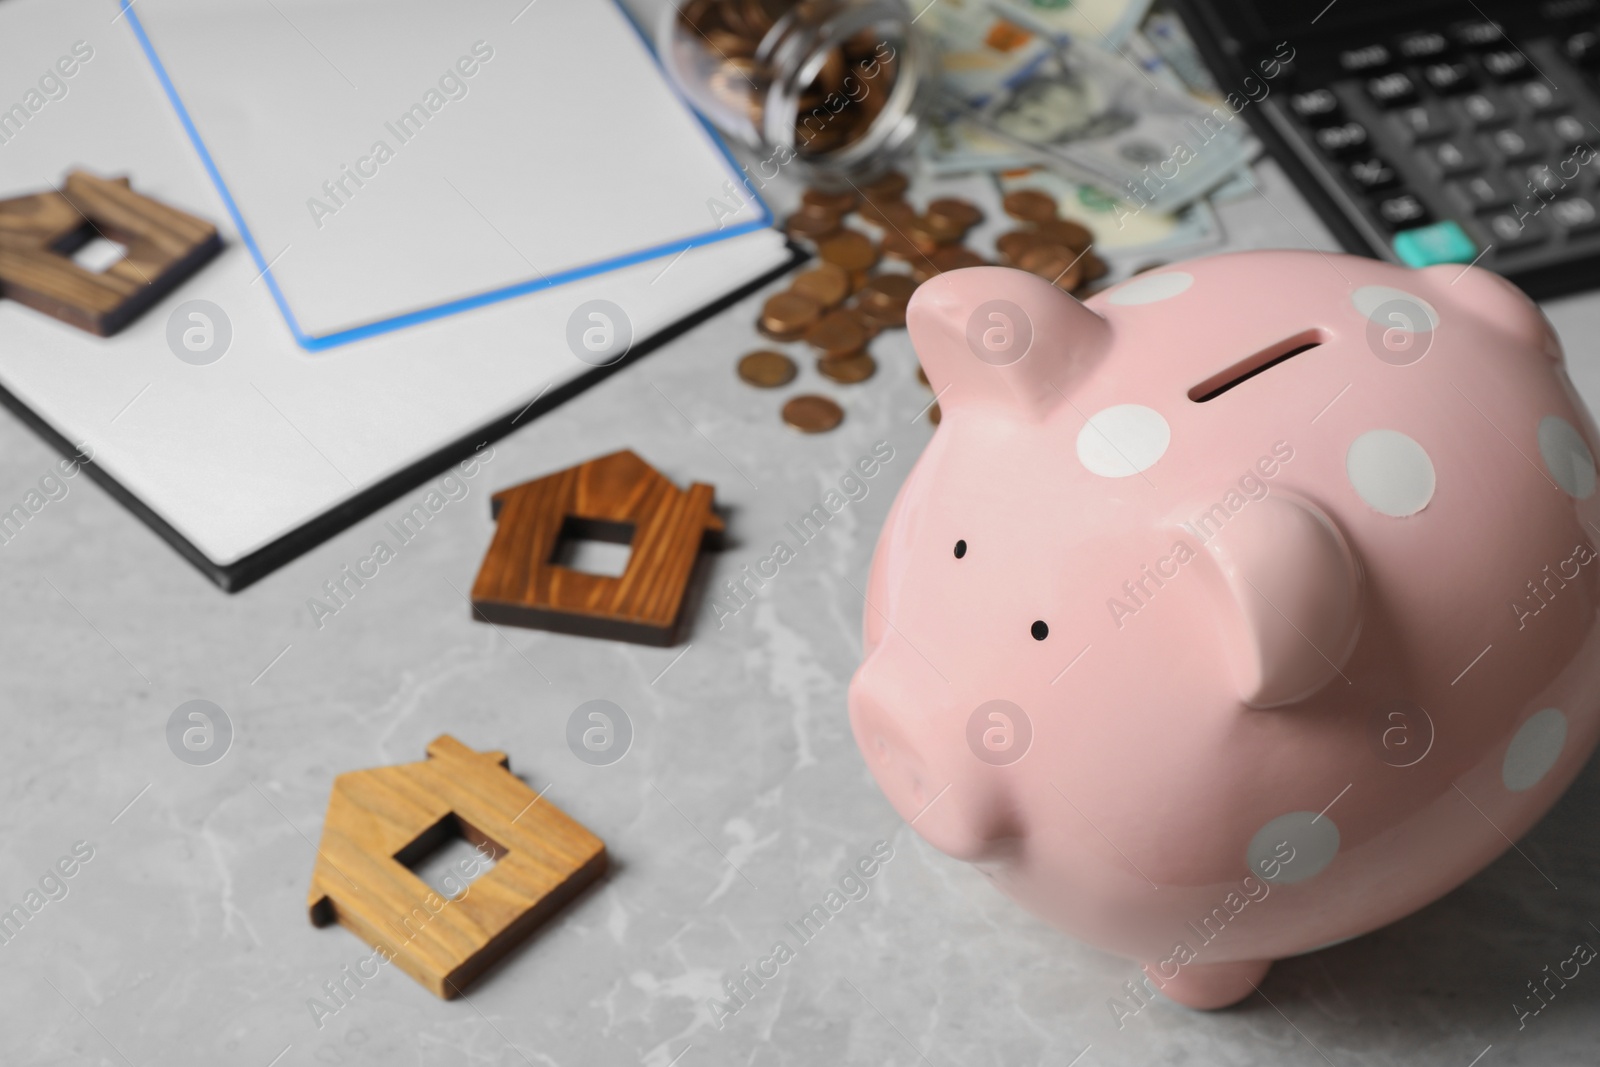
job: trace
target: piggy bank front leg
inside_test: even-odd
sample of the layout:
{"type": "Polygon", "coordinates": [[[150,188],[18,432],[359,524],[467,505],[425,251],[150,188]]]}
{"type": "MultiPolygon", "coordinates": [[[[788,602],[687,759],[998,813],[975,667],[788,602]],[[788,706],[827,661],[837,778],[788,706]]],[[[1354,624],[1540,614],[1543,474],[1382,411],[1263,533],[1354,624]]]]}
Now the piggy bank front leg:
{"type": "Polygon", "coordinates": [[[1255,992],[1271,966],[1271,960],[1250,960],[1179,964],[1173,959],[1145,965],[1144,970],[1151,984],[1170,1000],[1187,1007],[1204,1010],[1220,1009],[1237,1003],[1255,992]]]}

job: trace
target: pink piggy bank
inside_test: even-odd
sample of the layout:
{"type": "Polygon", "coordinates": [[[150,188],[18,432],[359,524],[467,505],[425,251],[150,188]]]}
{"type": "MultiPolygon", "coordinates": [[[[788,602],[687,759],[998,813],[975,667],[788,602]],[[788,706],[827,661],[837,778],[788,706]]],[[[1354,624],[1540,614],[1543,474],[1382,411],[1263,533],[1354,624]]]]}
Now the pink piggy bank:
{"type": "Polygon", "coordinates": [[[1259,252],[1212,257],[1136,276],[1081,303],[1030,274],[992,266],[954,271],[921,285],[908,310],[909,333],[944,413],[942,423],[899,494],[880,537],[867,591],[863,661],[850,686],[851,727],[865,759],[894,808],[935,848],[980,866],[1005,893],[1059,929],[1144,965],[1143,987],[1194,1007],[1221,1007],[1250,994],[1273,961],[1371,931],[1433,901],[1479,871],[1536,822],[1579,772],[1600,733],[1595,428],[1565,373],[1558,341],[1536,306],[1497,275],[1453,265],[1413,271],[1367,259],[1307,252],[1259,252]]]}

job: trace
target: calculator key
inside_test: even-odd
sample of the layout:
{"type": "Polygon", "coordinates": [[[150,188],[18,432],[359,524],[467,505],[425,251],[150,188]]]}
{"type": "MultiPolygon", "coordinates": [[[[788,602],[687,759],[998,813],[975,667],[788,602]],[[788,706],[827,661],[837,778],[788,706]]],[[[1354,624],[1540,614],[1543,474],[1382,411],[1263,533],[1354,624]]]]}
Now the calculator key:
{"type": "Polygon", "coordinates": [[[1570,236],[1579,236],[1588,234],[1600,228],[1600,213],[1593,202],[1587,199],[1572,197],[1557,200],[1549,204],[1545,212],[1556,229],[1566,232],[1570,236]]]}
{"type": "Polygon", "coordinates": [[[1421,141],[1448,134],[1454,127],[1454,123],[1448,113],[1439,105],[1432,103],[1426,103],[1404,108],[1397,113],[1396,119],[1403,133],[1413,142],[1421,141]]]}
{"type": "Polygon", "coordinates": [[[1442,95],[1450,95],[1478,87],[1476,81],[1466,64],[1458,62],[1441,62],[1429,64],[1422,69],[1422,76],[1431,88],[1442,95]]]}
{"type": "Polygon", "coordinates": [[[1364,191],[1375,193],[1396,186],[1398,182],[1398,176],[1394,168],[1380,158],[1371,157],[1348,164],[1347,173],[1352,181],[1364,191]]]}
{"type": "Polygon", "coordinates": [[[1344,50],[1339,55],[1338,59],[1341,69],[1347,73],[1361,73],[1375,70],[1388,65],[1390,61],[1390,54],[1387,48],[1380,44],[1372,44],[1360,48],[1344,50]]]}
{"type": "Polygon", "coordinates": [[[1511,93],[1529,110],[1536,114],[1543,114],[1565,106],[1566,100],[1544,80],[1529,80],[1517,86],[1511,93]]]}
{"type": "Polygon", "coordinates": [[[1504,250],[1516,249],[1540,242],[1545,238],[1544,228],[1538,219],[1526,213],[1510,210],[1483,216],[1481,221],[1492,237],[1495,247],[1504,250]]]}
{"type": "Polygon", "coordinates": [[[1411,60],[1421,60],[1435,57],[1445,54],[1449,48],[1449,43],[1443,34],[1431,31],[1425,31],[1405,35],[1397,40],[1397,50],[1402,57],[1411,60]]]}
{"type": "Polygon", "coordinates": [[[1600,34],[1592,30],[1586,30],[1570,35],[1563,44],[1563,51],[1567,58],[1577,66],[1591,68],[1600,65],[1600,34]]]}
{"type": "Polygon", "coordinates": [[[1522,195],[1523,199],[1547,202],[1568,189],[1571,184],[1570,180],[1559,173],[1557,169],[1543,163],[1536,163],[1523,168],[1520,174],[1522,195]]]}
{"type": "Polygon", "coordinates": [[[1459,45],[1470,48],[1482,48],[1502,42],[1505,38],[1498,24],[1483,20],[1474,20],[1457,24],[1451,28],[1451,34],[1459,45]]]}
{"type": "Polygon", "coordinates": [[[1427,149],[1422,153],[1439,173],[1445,176],[1454,175],[1477,169],[1483,162],[1478,152],[1469,145],[1453,139],[1447,139],[1427,149]]]}
{"type": "Polygon", "coordinates": [[[1496,94],[1485,92],[1475,92],[1461,98],[1460,103],[1461,109],[1468,119],[1480,126],[1495,125],[1508,120],[1512,117],[1510,111],[1496,94]]]}
{"type": "Polygon", "coordinates": [[[1320,88],[1291,94],[1289,98],[1289,106],[1292,113],[1304,122],[1313,125],[1325,125],[1340,121],[1342,115],[1338,100],[1330,90],[1320,88]]]}
{"type": "Polygon", "coordinates": [[[1481,61],[1486,71],[1499,82],[1510,82],[1525,78],[1532,74],[1532,69],[1525,54],[1518,49],[1511,47],[1486,50],[1481,56],[1481,61]]]}
{"type": "Polygon", "coordinates": [[[1404,193],[1377,202],[1375,209],[1379,217],[1393,229],[1409,228],[1428,219],[1428,213],[1426,209],[1416,197],[1408,193],[1404,193]]]}
{"type": "Polygon", "coordinates": [[[1411,268],[1420,268],[1443,263],[1472,263],[1479,250],[1457,222],[1446,220],[1425,226],[1402,231],[1393,238],[1392,247],[1403,263],[1411,268]]]}
{"type": "Polygon", "coordinates": [[[1487,172],[1450,183],[1448,189],[1465,207],[1474,212],[1509,205],[1513,200],[1515,195],[1510,184],[1502,174],[1495,172],[1487,172]]]}
{"type": "Polygon", "coordinates": [[[1314,132],[1315,141],[1319,148],[1332,155],[1348,154],[1365,148],[1369,139],[1367,129],[1359,123],[1346,122],[1338,125],[1321,128],[1314,132]]]}
{"type": "Polygon", "coordinates": [[[1366,87],[1369,97],[1381,107],[1393,107],[1413,103],[1416,99],[1416,86],[1408,75],[1400,72],[1393,72],[1368,80],[1366,87]]]}
{"type": "Polygon", "coordinates": [[[1549,129],[1556,143],[1564,147],[1570,147],[1590,143],[1592,139],[1600,135],[1573,114],[1558,115],[1549,121],[1549,129]]]}
{"type": "Polygon", "coordinates": [[[1516,129],[1508,127],[1496,131],[1486,138],[1492,149],[1508,162],[1516,162],[1531,158],[1539,154],[1542,146],[1536,137],[1524,134],[1516,129]]]}

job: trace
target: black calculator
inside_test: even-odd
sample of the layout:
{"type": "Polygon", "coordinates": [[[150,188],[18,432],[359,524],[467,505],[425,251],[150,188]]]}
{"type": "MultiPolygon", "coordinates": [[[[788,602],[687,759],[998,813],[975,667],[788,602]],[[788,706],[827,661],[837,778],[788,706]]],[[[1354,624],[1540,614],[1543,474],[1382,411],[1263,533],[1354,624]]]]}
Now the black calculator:
{"type": "Polygon", "coordinates": [[[1235,93],[1241,112],[1347,250],[1417,267],[1443,263],[1474,263],[1502,274],[1537,298],[1600,286],[1600,0],[1533,0],[1517,4],[1464,0],[1180,0],[1177,6],[1223,93],[1235,93]]]}

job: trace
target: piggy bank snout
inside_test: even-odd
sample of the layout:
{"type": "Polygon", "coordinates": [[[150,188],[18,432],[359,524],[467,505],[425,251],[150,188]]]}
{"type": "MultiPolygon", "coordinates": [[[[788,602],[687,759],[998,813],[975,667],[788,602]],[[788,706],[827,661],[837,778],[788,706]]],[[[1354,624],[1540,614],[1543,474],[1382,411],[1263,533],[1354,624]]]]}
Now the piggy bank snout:
{"type": "Polygon", "coordinates": [[[998,768],[984,763],[970,750],[965,717],[951,703],[951,695],[915,691],[893,677],[894,669],[875,653],[863,666],[851,687],[850,711],[857,744],[881,789],[901,816],[930,844],[955,858],[971,862],[991,859],[1024,832],[998,768]]]}

